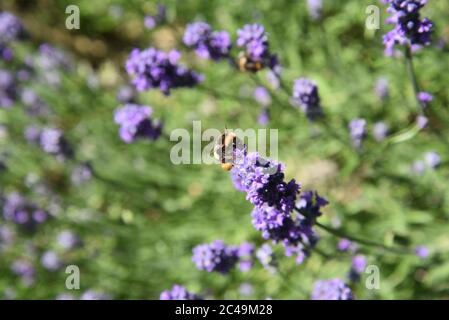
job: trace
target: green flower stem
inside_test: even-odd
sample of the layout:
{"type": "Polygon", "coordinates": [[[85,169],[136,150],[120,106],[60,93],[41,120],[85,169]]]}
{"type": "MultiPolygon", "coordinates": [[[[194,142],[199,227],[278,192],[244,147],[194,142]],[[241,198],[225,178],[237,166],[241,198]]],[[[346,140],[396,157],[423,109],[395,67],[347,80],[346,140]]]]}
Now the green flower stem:
{"type": "Polygon", "coordinates": [[[413,57],[411,48],[408,44],[408,46],[406,46],[405,51],[406,65],[409,78],[412,84],[413,89],[415,97],[416,100],[419,107],[418,110],[420,114],[423,114],[425,106],[424,103],[420,102],[418,98],[418,95],[420,91],[419,83],[418,82],[414,68],[413,61],[413,57]]]}
{"type": "Polygon", "coordinates": [[[406,248],[398,248],[392,247],[373,241],[364,239],[346,234],[345,232],[320,223],[315,221],[315,225],[331,234],[332,234],[340,238],[346,238],[354,242],[367,246],[376,247],[379,249],[390,252],[400,254],[413,254],[410,250],[406,248]]]}

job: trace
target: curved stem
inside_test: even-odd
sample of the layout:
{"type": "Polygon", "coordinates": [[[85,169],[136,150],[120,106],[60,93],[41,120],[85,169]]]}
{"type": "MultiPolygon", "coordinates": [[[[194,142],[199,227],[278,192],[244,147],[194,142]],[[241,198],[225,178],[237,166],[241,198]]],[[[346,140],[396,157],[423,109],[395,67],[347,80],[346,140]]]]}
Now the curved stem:
{"type": "Polygon", "coordinates": [[[349,235],[342,231],[320,223],[319,222],[315,222],[316,225],[322,229],[338,237],[342,238],[346,238],[354,242],[356,242],[363,245],[375,247],[387,251],[400,254],[411,254],[410,250],[409,250],[405,248],[396,248],[385,245],[384,244],[369,240],[364,239],[354,236],[349,235]]]}

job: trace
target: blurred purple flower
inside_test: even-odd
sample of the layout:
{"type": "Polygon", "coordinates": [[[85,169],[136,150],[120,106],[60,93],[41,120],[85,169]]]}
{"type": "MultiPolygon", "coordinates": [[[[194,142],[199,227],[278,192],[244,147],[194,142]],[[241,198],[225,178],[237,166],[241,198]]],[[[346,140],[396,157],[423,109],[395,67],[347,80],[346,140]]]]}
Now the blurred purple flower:
{"type": "Polygon", "coordinates": [[[22,24],[20,20],[16,16],[9,12],[5,11],[0,12],[0,44],[5,44],[17,40],[24,35],[24,29],[22,24]]]}
{"type": "Polygon", "coordinates": [[[8,108],[12,106],[15,102],[17,97],[17,91],[16,82],[15,78],[13,74],[6,70],[0,69],[0,108],[8,108]]]}
{"type": "Polygon", "coordinates": [[[417,116],[416,120],[416,124],[418,127],[418,128],[422,130],[423,129],[427,126],[428,122],[428,118],[424,116],[420,115],[418,116],[417,116]]]}
{"type": "Polygon", "coordinates": [[[375,93],[378,98],[382,101],[383,101],[387,99],[389,95],[389,83],[388,79],[384,78],[385,77],[381,77],[377,79],[375,87],[375,93]]]}
{"type": "Polygon", "coordinates": [[[74,248],[81,243],[79,237],[69,230],[62,230],[57,236],[57,242],[59,246],[66,250],[69,250],[74,248]]]}
{"type": "Polygon", "coordinates": [[[44,268],[50,271],[54,271],[58,270],[61,266],[61,261],[56,252],[52,251],[48,251],[44,252],[41,258],[41,263],[44,268]]]}
{"type": "Polygon", "coordinates": [[[162,122],[150,118],[153,112],[152,108],[148,106],[144,106],[133,104],[126,104],[125,106],[120,108],[115,111],[114,118],[115,122],[120,125],[119,134],[121,139],[126,143],[131,143],[140,138],[144,138],[152,140],[157,140],[160,136],[162,132],[162,122]]]}
{"type": "Polygon", "coordinates": [[[295,105],[299,105],[299,106],[309,119],[313,120],[318,117],[322,115],[322,111],[320,103],[320,99],[317,85],[311,80],[304,78],[300,78],[294,81],[292,100],[293,99],[295,105]]]}
{"type": "Polygon", "coordinates": [[[429,249],[425,246],[418,246],[415,248],[415,252],[416,256],[422,259],[426,259],[429,255],[429,249]]]}
{"type": "Polygon", "coordinates": [[[165,22],[166,20],[166,6],[161,4],[158,4],[157,9],[157,13],[154,15],[149,15],[144,18],[144,24],[147,29],[151,30],[155,28],[156,26],[161,24],[165,22]]]}
{"type": "Polygon", "coordinates": [[[119,88],[117,94],[117,100],[121,103],[131,103],[135,102],[136,94],[134,88],[128,85],[124,85],[119,88]]]}
{"type": "Polygon", "coordinates": [[[213,31],[209,24],[202,22],[194,22],[187,25],[183,38],[183,41],[186,46],[194,48],[198,56],[204,59],[208,59],[217,60],[229,57],[230,50],[232,45],[231,39],[229,33],[225,31],[213,31]]]}
{"type": "Polygon", "coordinates": [[[441,163],[441,158],[439,154],[437,152],[431,151],[432,152],[427,152],[424,156],[424,161],[425,163],[429,168],[434,169],[440,165],[441,163]]]}
{"type": "Polygon", "coordinates": [[[174,285],[171,290],[169,290],[163,291],[160,295],[160,300],[202,300],[202,298],[195,294],[188,291],[187,290],[187,289],[182,286],[178,285],[174,285]]]}
{"type": "Polygon", "coordinates": [[[40,98],[35,92],[35,91],[29,88],[26,88],[22,90],[21,95],[21,100],[22,102],[27,108],[28,113],[33,116],[44,116],[49,115],[50,111],[50,110],[47,104],[43,101],[40,98]]]}
{"type": "Polygon", "coordinates": [[[376,141],[383,141],[386,137],[388,134],[389,129],[388,125],[384,122],[381,121],[374,124],[373,129],[373,134],[376,141]]]}
{"type": "Polygon", "coordinates": [[[35,269],[34,267],[29,261],[25,260],[15,260],[11,266],[11,268],[12,272],[21,278],[25,285],[30,286],[34,283],[35,279],[35,269]]]}
{"type": "Polygon", "coordinates": [[[387,10],[390,15],[386,22],[394,25],[394,29],[384,35],[385,54],[389,56],[393,55],[395,46],[397,45],[408,46],[415,50],[420,47],[430,45],[431,41],[431,35],[433,31],[433,24],[428,18],[421,19],[420,15],[420,11],[426,4],[428,0],[384,0],[383,2],[390,5],[387,10]]]}
{"type": "Polygon", "coordinates": [[[255,88],[254,93],[254,98],[260,105],[264,107],[269,107],[267,106],[271,105],[272,101],[271,97],[267,89],[261,86],[259,86],[255,88]]]}
{"type": "Polygon", "coordinates": [[[0,43],[0,60],[9,61],[13,60],[14,54],[12,50],[12,49],[0,43]]]}
{"type": "Polygon", "coordinates": [[[272,247],[268,244],[263,244],[256,252],[256,256],[257,258],[263,266],[263,267],[271,272],[275,272],[276,270],[277,264],[272,247]]]}
{"type": "Polygon", "coordinates": [[[34,204],[26,200],[24,197],[17,193],[10,193],[5,197],[3,205],[3,214],[5,219],[13,222],[19,225],[24,227],[29,230],[33,230],[36,226],[44,222],[48,219],[48,214],[34,204]]]}
{"type": "Polygon", "coordinates": [[[43,128],[40,132],[39,143],[43,151],[50,154],[55,155],[58,159],[62,160],[70,158],[73,156],[73,151],[67,140],[65,138],[62,131],[58,129],[54,128],[43,128]]]}
{"type": "Polygon", "coordinates": [[[311,297],[312,300],[353,300],[354,298],[351,290],[342,280],[338,279],[332,279],[330,280],[320,280],[315,283],[313,291],[311,297]]]}
{"type": "Polygon", "coordinates": [[[358,282],[360,279],[361,275],[364,271],[367,265],[367,260],[365,256],[361,255],[357,255],[353,257],[351,267],[349,273],[349,279],[353,282],[358,282]]]}
{"type": "Polygon", "coordinates": [[[261,111],[258,118],[258,122],[259,124],[264,126],[268,124],[270,120],[270,116],[269,109],[264,107],[261,110],[261,111]]]}
{"type": "Polygon", "coordinates": [[[363,139],[365,138],[366,134],[366,120],[364,119],[353,119],[349,124],[350,134],[352,139],[353,145],[357,149],[361,147],[363,139]]]}
{"type": "Polygon", "coordinates": [[[203,270],[209,272],[218,272],[224,274],[229,272],[235,266],[238,261],[238,253],[239,249],[234,246],[227,246],[222,240],[217,240],[209,244],[203,244],[196,246],[193,250],[193,255],[192,259],[196,266],[199,270],[203,270]]]}
{"type": "Polygon", "coordinates": [[[307,3],[309,15],[313,20],[319,20],[322,16],[323,5],[322,0],[307,0],[307,3]]]}
{"type": "Polygon", "coordinates": [[[77,165],[77,166],[73,168],[71,175],[71,181],[75,186],[79,186],[91,180],[92,176],[92,167],[87,163],[85,164],[77,165]]]}
{"type": "Polygon", "coordinates": [[[149,48],[142,51],[138,49],[133,49],[126,63],[126,71],[133,78],[132,82],[138,91],[142,91],[154,88],[158,88],[164,95],[169,95],[171,89],[183,87],[192,87],[196,85],[202,80],[202,76],[178,64],[181,55],[178,51],[174,50],[167,53],[153,48],[149,48]]]}
{"type": "Polygon", "coordinates": [[[344,252],[349,252],[354,253],[357,249],[357,244],[349,240],[349,239],[344,238],[340,240],[337,245],[338,250],[344,252]]]}
{"type": "Polygon", "coordinates": [[[237,253],[239,260],[239,264],[240,270],[245,272],[250,270],[252,268],[254,259],[254,253],[255,249],[253,244],[247,242],[243,242],[238,248],[238,253],[237,253]]]}
{"type": "Polygon", "coordinates": [[[427,92],[419,92],[417,96],[418,101],[425,106],[428,106],[433,100],[433,95],[427,92]]]}

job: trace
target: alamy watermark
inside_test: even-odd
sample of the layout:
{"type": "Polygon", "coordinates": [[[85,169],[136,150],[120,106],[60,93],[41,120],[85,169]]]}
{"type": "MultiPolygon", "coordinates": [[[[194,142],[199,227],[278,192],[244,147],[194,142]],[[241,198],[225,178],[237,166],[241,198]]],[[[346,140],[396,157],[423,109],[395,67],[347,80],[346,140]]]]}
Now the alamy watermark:
{"type": "Polygon", "coordinates": [[[66,7],[65,13],[69,15],[66,19],[65,24],[67,29],[71,30],[76,29],[80,29],[80,10],[78,6],[76,5],[70,5],[66,7]]]}
{"type": "Polygon", "coordinates": [[[269,158],[273,160],[278,160],[278,129],[272,129],[224,129],[220,130],[215,128],[202,129],[201,121],[193,121],[192,134],[186,129],[180,128],[173,130],[170,134],[170,141],[177,142],[171,149],[170,154],[170,159],[172,163],[176,165],[187,164],[216,164],[235,161],[235,153],[244,149],[245,152],[258,152],[261,158],[269,158]]]}

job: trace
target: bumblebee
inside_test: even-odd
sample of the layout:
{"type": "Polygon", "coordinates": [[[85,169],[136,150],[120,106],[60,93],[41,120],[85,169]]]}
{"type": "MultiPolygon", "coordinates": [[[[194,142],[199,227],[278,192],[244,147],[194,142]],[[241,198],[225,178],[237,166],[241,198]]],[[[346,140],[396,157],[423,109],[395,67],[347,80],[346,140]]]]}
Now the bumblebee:
{"type": "Polygon", "coordinates": [[[243,72],[247,71],[255,73],[260,70],[264,67],[263,63],[259,61],[254,61],[249,58],[245,53],[241,52],[239,55],[238,60],[238,64],[239,70],[243,72]]]}
{"type": "Polygon", "coordinates": [[[216,143],[214,149],[214,156],[221,164],[222,170],[230,171],[234,167],[235,159],[235,150],[243,150],[244,146],[241,140],[237,137],[235,133],[231,132],[227,132],[227,130],[217,138],[216,143]]]}

